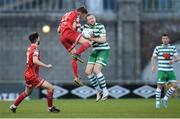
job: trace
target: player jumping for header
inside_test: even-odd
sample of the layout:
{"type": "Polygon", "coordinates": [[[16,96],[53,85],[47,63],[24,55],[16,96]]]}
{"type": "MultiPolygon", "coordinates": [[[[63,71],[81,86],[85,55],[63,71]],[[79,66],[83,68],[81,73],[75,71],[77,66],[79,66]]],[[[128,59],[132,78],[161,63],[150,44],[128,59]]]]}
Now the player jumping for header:
{"type": "Polygon", "coordinates": [[[84,62],[81,58],[80,56],[84,51],[90,47],[91,47],[91,41],[82,37],[81,33],[76,30],[80,27],[79,19],[85,17],[88,12],[86,8],[82,6],[83,7],[80,7],[75,10],[68,12],[61,18],[59,26],[57,30],[60,34],[60,38],[59,39],[60,41],[72,57],[72,61],[71,62],[74,76],[74,80],[75,82],[78,86],[82,85],[82,84],[78,75],[78,64],[77,60],[81,62],[82,63],[84,62]],[[75,47],[78,44],[80,44],[80,48],[76,50],[75,47]]]}

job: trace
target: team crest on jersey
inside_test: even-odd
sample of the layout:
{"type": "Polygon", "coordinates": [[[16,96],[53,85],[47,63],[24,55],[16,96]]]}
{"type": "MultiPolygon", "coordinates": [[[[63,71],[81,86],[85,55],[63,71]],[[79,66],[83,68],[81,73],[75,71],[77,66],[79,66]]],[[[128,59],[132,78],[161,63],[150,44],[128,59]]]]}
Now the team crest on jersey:
{"type": "Polygon", "coordinates": [[[99,59],[100,63],[101,62],[105,59],[101,57],[99,59]]]}
{"type": "Polygon", "coordinates": [[[164,53],[163,55],[164,59],[168,59],[166,60],[170,59],[170,56],[172,56],[168,53],[164,53]]]}

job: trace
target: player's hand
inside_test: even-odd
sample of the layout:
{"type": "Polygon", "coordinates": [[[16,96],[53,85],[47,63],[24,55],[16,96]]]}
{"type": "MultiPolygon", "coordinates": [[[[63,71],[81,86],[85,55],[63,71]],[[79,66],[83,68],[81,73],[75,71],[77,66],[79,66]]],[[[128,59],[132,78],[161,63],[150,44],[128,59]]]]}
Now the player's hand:
{"type": "Polygon", "coordinates": [[[156,67],[154,66],[152,66],[152,73],[154,73],[156,71],[156,67]]]}
{"type": "Polygon", "coordinates": [[[79,24],[78,22],[76,25],[76,28],[80,28],[81,26],[80,22],[79,24]]]}
{"type": "Polygon", "coordinates": [[[176,61],[172,60],[168,63],[170,64],[174,64],[175,62],[176,61]]]}
{"type": "Polygon", "coordinates": [[[53,67],[50,63],[49,65],[48,63],[47,68],[52,68],[53,67]]]}

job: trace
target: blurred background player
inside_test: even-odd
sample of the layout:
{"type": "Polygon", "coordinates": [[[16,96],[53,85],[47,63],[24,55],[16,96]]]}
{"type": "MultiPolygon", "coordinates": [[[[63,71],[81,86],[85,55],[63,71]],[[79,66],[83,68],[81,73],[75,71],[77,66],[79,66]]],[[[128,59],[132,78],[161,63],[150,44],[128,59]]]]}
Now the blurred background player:
{"type": "Polygon", "coordinates": [[[179,61],[179,57],[175,46],[170,45],[169,42],[170,40],[168,34],[164,34],[162,37],[162,45],[156,47],[154,50],[151,60],[152,68],[152,72],[155,72],[156,68],[156,57],[158,61],[158,70],[157,83],[157,87],[155,95],[156,97],[156,108],[160,108],[160,101],[162,88],[165,83],[170,83],[170,87],[167,91],[163,99],[162,98],[162,103],[164,108],[167,108],[167,101],[170,96],[174,93],[177,86],[176,85],[176,76],[173,68],[173,64],[179,61]]]}
{"type": "Polygon", "coordinates": [[[70,54],[72,56],[72,60],[71,62],[74,76],[74,80],[75,82],[78,86],[82,85],[82,84],[78,75],[78,65],[77,61],[78,59],[81,63],[85,62],[80,58],[80,54],[90,47],[91,46],[91,42],[86,39],[82,37],[81,32],[80,34],[77,30],[80,26],[79,22],[80,18],[83,18],[88,12],[86,8],[84,7],[80,7],[75,10],[68,12],[63,16],[60,22],[59,26],[57,30],[60,34],[60,41],[70,54]],[[82,45],[80,47],[80,48],[76,50],[75,47],[78,44],[82,45]]]}
{"type": "Polygon", "coordinates": [[[47,68],[52,68],[52,65],[50,64],[45,64],[40,61],[40,52],[39,48],[40,40],[39,34],[35,32],[29,35],[29,39],[31,43],[31,44],[28,48],[26,53],[27,57],[26,67],[24,75],[25,77],[25,82],[26,86],[24,92],[21,93],[19,97],[15,100],[14,104],[11,105],[10,108],[13,113],[15,113],[18,105],[28,96],[30,95],[34,87],[37,88],[46,88],[48,93],[47,97],[48,109],[49,112],[59,112],[61,111],[54,106],[53,105],[53,91],[54,93],[53,85],[39,76],[39,66],[41,66],[47,68]]]}
{"type": "Polygon", "coordinates": [[[109,94],[106,86],[106,82],[103,73],[101,72],[103,67],[107,65],[109,56],[109,53],[110,47],[106,40],[106,30],[103,24],[99,23],[96,23],[96,19],[94,15],[90,14],[88,14],[86,18],[87,18],[87,25],[86,23],[83,27],[83,29],[88,29],[92,31],[93,33],[91,40],[93,41],[92,46],[92,51],[90,55],[89,56],[88,63],[85,72],[88,78],[92,85],[96,90],[97,92],[97,96],[96,101],[102,100],[106,100],[109,94]]]}

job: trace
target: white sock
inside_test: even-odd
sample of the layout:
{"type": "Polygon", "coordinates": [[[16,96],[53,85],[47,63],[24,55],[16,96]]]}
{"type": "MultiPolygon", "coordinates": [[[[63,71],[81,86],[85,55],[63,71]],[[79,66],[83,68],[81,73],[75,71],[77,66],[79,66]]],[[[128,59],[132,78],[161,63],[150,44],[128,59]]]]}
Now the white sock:
{"type": "Polygon", "coordinates": [[[161,89],[159,88],[157,88],[155,94],[156,99],[156,103],[160,103],[161,95],[161,89]]]}
{"type": "Polygon", "coordinates": [[[108,89],[106,87],[106,83],[104,75],[100,72],[100,73],[97,74],[97,80],[99,84],[102,89],[108,89]]]}
{"type": "Polygon", "coordinates": [[[13,108],[17,108],[18,107],[13,104],[12,106],[13,108]]]}

